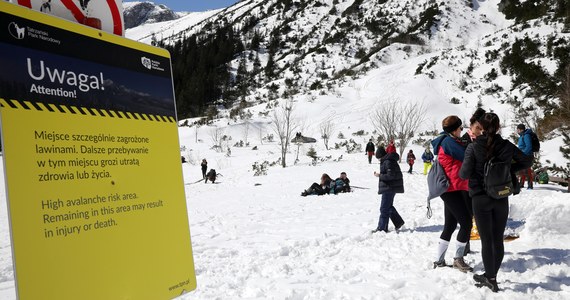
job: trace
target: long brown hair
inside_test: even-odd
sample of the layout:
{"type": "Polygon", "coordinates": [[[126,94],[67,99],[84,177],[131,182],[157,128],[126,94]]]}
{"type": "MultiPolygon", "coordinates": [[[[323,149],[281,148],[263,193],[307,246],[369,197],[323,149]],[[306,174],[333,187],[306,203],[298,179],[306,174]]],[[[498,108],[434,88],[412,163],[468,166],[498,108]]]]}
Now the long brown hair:
{"type": "Polygon", "coordinates": [[[486,159],[489,160],[493,156],[494,148],[494,143],[497,133],[500,128],[500,121],[498,116],[494,113],[486,113],[479,121],[479,122],[483,128],[484,132],[488,137],[487,141],[486,150],[486,159]]]}

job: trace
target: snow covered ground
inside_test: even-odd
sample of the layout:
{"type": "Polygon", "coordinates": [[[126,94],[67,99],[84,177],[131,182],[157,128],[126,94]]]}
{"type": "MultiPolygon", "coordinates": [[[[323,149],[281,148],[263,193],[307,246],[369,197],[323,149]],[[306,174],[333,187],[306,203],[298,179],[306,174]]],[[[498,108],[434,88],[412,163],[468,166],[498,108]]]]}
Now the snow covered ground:
{"type": "MultiPolygon", "coordinates": [[[[432,200],[434,215],[430,220],[425,217],[427,188],[425,176],[419,173],[420,163],[415,164],[415,174],[404,173],[406,193],[396,195],[395,205],[407,223],[398,234],[391,223],[389,233],[370,234],[377,224],[379,212],[379,197],[376,192],[377,180],[373,175],[379,163],[368,164],[364,153],[348,154],[341,150],[319,150],[319,156],[331,155],[333,159],[311,166],[306,155],[306,145],[301,148],[300,163],[286,167],[270,167],[266,176],[253,176],[252,163],[271,157],[278,157],[279,149],[276,143],[260,143],[251,137],[251,147],[233,147],[231,156],[209,150],[208,142],[194,143],[195,130],[185,127],[180,129],[182,145],[189,145],[183,153],[192,161],[183,165],[198,288],[180,299],[489,299],[570,299],[570,194],[564,192],[565,188],[553,185],[537,185],[533,191],[524,190],[521,194],[510,199],[511,209],[508,231],[520,233],[521,238],[506,244],[506,254],[498,279],[502,291],[495,296],[489,289],[475,287],[471,273],[465,274],[450,268],[432,270],[431,266],[443,221],[443,205],[440,199],[432,200]],[[335,179],[341,171],[346,171],[353,186],[361,187],[348,194],[301,197],[300,193],[325,172],[335,179]],[[216,184],[197,182],[201,177],[199,162],[205,157],[220,175],[216,184]],[[254,143],[259,150],[251,150],[254,143]]],[[[4,184],[0,187],[0,299],[15,300],[14,282],[4,184]]],[[[473,241],[473,252],[465,260],[479,272],[483,269],[479,241],[473,241]]],[[[206,140],[205,128],[199,138],[206,140]]],[[[420,148],[412,147],[417,154],[422,153],[420,148]]],[[[294,158],[296,148],[288,156],[294,158]]]]}

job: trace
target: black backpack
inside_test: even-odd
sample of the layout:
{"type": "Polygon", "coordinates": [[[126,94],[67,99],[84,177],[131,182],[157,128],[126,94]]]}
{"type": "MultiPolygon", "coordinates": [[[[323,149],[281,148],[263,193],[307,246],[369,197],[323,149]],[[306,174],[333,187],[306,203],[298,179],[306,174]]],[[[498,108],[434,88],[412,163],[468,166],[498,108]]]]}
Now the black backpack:
{"type": "Polygon", "coordinates": [[[494,199],[502,199],[508,197],[514,193],[514,188],[510,170],[511,168],[511,162],[505,162],[499,161],[494,157],[485,163],[484,170],[484,185],[486,192],[488,196],[494,199]]]}
{"type": "Polygon", "coordinates": [[[540,150],[540,142],[536,133],[534,132],[530,132],[529,135],[530,133],[532,148],[532,152],[539,152],[540,150]]]}

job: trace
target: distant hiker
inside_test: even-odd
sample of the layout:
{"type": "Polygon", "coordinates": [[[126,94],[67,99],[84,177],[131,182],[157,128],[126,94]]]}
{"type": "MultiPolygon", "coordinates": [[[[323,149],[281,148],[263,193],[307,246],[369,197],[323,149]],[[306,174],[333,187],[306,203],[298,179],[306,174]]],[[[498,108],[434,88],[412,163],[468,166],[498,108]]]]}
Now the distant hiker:
{"type": "Polygon", "coordinates": [[[366,146],[366,148],[365,150],[368,156],[368,159],[370,165],[371,163],[373,155],[374,157],[375,151],[375,146],[371,139],[369,139],[369,141],[366,146]]]}
{"type": "MultiPolygon", "coordinates": [[[[484,185],[485,178],[489,178],[490,174],[484,174],[485,167],[489,160],[504,162],[515,162],[510,165],[511,173],[530,167],[532,163],[532,157],[526,155],[509,141],[502,138],[498,132],[501,128],[499,118],[495,113],[486,113],[479,121],[483,129],[483,134],[479,136],[467,147],[463,164],[459,173],[460,177],[469,180],[469,193],[473,200],[473,209],[481,241],[482,248],[481,252],[485,273],[473,275],[478,287],[486,286],[494,292],[499,290],[496,278],[504,257],[504,244],[503,237],[508,218],[509,206],[508,197],[500,199],[493,199],[488,194],[488,185],[484,185]]],[[[498,181],[504,182],[508,177],[498,181]]]]}
{"type": "Polygon", "coordinates": [[[433,265],[434,268],[447,266],[445,260],[445,256],[453,233],[459,222],[460,228],[457,236],[456,247],[454,258],[453,267],[463,272],[471,271],[473,268],[466,264],[464,260],[465,248],[469,240],[472,227],[472,220],[467,203],[469,199],[468,190],[468,181],[460,178],[458,174],[463,162],[465,152],[465,148],[460,140],[462,129],[462,122],[459,117],[452,115],[443,119],[442,124],[443,132],[436,138],[431,143],[435,153],[449,180],[449,186],[446,192],[440,196],[444,203],[444,226],[438,244],[436,259],[433,265]]]}
{"type": "Polygon", "coordinates": [[[424,169],[423,174],[426,175],[427,175],[427,173],[431,167],[434,159],[434,155],[433,154],[428,147],[426,149],[422,155],[422,159],[424,164],[424,169]]]}
{"type": "Polygon", "coordinates": [[[207,163],[206,159],[203,159],[201,163],[201,169],[203,177],[204,180],[206,177],[207,167],[207,163]]]}
{"type": "Polygon", "coordinates": [[[187,162],[185,157],[183,156],[181,156],[181,163],[186,163],[187,162]]]}
{"type": "Polygon", "coordinates": [[[335,179],[334,184],[334,194],[349,192],[351,191],[350,186],[350,181],[347,177],[347,175],[345,172],[341,172],[339,178],[335,179]]]}
{"type": "Polygon", "coordinates": [[[396,149],[394,140],[391,140],[387,148],[386,147],[386,152],[388,153],[393,152],[397,152],[396,149]]]}
{"type": "Polygon", "coordinates": [[[409,174],[412,174],[413,170],[413,166],[416,159],[415,154],[414,156],[413,150],[410,149],[407,155],[407,159],[406,157],[407,162],[410,167],[408,171],[409,174]]]}
{"type": "Polygon", "coordinates": [[[215,182],[217,175],[216,171],[214,169],[210,169],[210,171],[206,174],[205,183],[209,182],[207,181],[209,180],[213,183],[215,182]]]}
{"type": "Polygon", "coordinates": [[[334,193],[334,183],[329,175],[325,173],[323,173],[321,177],[320,183],[314,183],[307,189],[301,193],[301,196],[316,195],[320,195],[329,194],[332,190],[334,193]]]}
{"type": "MultiPolygon", "coordinates": [[[[533,153],[532,144],[532,135],[533,133],[531,129],[526,129],[526,126],[523,124],[519,124],[517,127],[517,132],[520,136],[518,140],[518,148],[526,155],[534,159],[533,153]]],[[[533,172],[531,167],[520,171],[519,176],[520,174],[520,187],[523,188],[526,180],[528,181],[527,189],[533,189],[533,172]]]]}
{"type": "Polygon", "coordinates": [[[391,220],[397,231],[404,225],[404,221],[397,211],[393,204],[396,193],[404,193],[404,186],[402,173],[399,166],[399,155],[396,153],[395,148],[387,148],[387,154],[381,159],[380,166],[380,173],[374,171],[374,176],[379,177],[378,194],[382,195],[381,197],[380,214],[377,228],[371,232],[374,233],[381,231],[388,232],[389,219],[391,220]]]}
{"type": "Polygon", "coordinates": [[[377,148],[375,155],[375,157],[379,160],[387,154],[383,143],[381,143],[377,148]]]}

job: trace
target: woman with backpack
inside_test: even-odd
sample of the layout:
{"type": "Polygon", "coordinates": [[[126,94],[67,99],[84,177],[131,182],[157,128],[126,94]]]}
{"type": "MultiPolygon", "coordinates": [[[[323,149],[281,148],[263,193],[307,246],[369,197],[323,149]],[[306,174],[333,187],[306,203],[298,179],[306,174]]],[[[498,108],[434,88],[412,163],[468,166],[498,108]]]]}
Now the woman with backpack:
{"type": "Polygon", "coordinates": [[[482,248],[481,254],[485,270],[485,274],[475,274],[473,277],[478,287],[487,287],[495,293],[499,290],[496,277],[504,256],[503,236],[507,221],[509,206],[508,197],[509,193],[503,198],[495,199],[490,196],[498,197],[491,192],[494,184],[487,179],[493,178],[495,183],[512,182],[510,173],[527,168],[532,164],[532,157],[524,155],[514,144],[502,138],[498,132],[500,128],[500,119],[495,113],[486,113],[479,121],[483,129],[483,134],[479,136],[466,149],[464,161],[459,174],[461,178],[469,180],[469,192],[473,202],[473,211],[481,240],[482,248]],[[496,178],[496,174],[485,174],[485,170],[491,160],[494,162],[499,161],[511,169],[501,173],[501,178],[496,178]]]}
{"type": "Polygon", "coordinates": [[[442,122],[443,131],[437,138],[432,141],[432,146],[434,150],[434,154],[438,155],[438,159],[449,180],[449,188],[440,196],[444,203],[444,227],[438,244],[436,260],[433,264],[433,268],[448,266],[445,262],[445,256],[452,235],[459,222],[460,228],[457,237],[453,267],[463,272],[471,271],[473,268],[465,263],[464,258],[466,245],[469,240],[472,227],[472,219],[467,205],[468,199],[468,181],[459,177],[459,171],[462,165],[465,152],[465,148],[460,139],[462,130],[462,120],[458,117],[454,115],[445,118],[442,122]]]}

